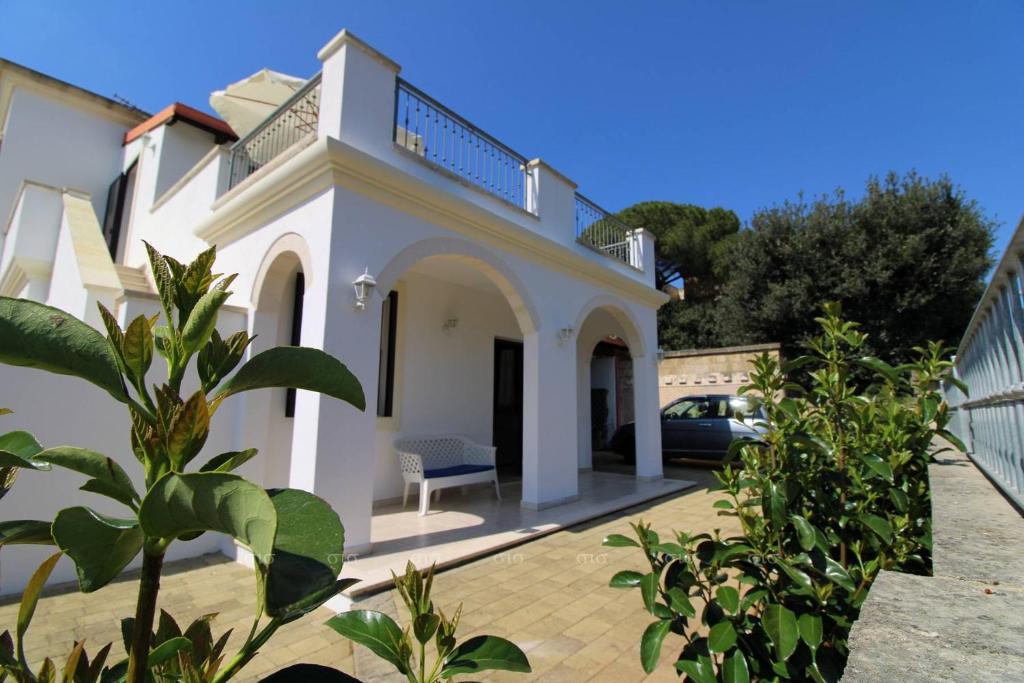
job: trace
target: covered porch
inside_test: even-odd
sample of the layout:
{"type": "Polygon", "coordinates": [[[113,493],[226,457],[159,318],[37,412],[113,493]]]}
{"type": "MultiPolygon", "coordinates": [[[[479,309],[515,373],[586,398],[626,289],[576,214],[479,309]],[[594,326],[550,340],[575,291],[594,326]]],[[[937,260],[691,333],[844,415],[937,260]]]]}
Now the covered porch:
{"type": "Polygon", "coordinates": [[[359,578],[360,582],[343,595],[345,605],[330,603],[333,608],[346,607],[352,601],[392,586],[391,572],[400,573],[408,560],[422,568],[435,564],[440,569],[458,565],[482,556],[493,555],[493,562],[513,564],[519,560],[513,548],[520,544],[571,526],[694,487],[698,482],[686,479],[669,478],[647,481],[625,474],[606,472],[580,471],[578,500],[554,507],[535,510],[520,505],[522,480],[508,479],[501,484],[502,500],[497,500],[485,485],[475,486],[464,492],[457,488],[444,491],[440,503],[427,516],[419,516],[414,500],[404,507],[399,503],[387,502],[374,508],[371,527],[373,554],[347,558],[342,573],[343,577],[359,578]]]}

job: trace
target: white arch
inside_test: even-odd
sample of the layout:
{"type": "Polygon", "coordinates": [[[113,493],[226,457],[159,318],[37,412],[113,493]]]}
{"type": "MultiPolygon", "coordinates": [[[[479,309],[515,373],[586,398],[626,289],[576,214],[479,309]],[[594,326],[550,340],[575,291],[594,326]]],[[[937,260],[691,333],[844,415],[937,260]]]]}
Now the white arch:
{"type": "Polygon", "coordinates": [[[610,295],[604,294],[599,294],[590,299],[583,307],[578,316],[574,330],[579,334],[591,313],[598,309],[602,309],[608,312],[619,324],[626,333],[626,341],[633,358],[644,357],[647,353],[647,348],[642,335],[640,326],[627,307],[623,305],[621,301],[610,295]]]}
{"type": "Polygon", "coordinates": [[[305,238],[293,231],[280,236],[273,242],[264,255],[254,281],[251,297],[251,304],[254,309],[258,306],[264,283],[270,269],[282,254],[291,253],[296,257],[300,264],[306,289],[308,290],[313,278],[311,253],[305,238]]]}
{"type": "Polygon", "coordinates": [[[424,259],[435,256],[453,257],[469,262],[489,278],[506,298],[516,318],[523,336],[539,330],[540,320],[535,308],[527,293],[526,286],[511,268],[492,252],[472,242],[455,238],[439,237],[421,240],[407,247],[394,256],[380,272],[377,278],[376,291],[382,296],[391,290],[399,278],[411,267],[424,259]]]}

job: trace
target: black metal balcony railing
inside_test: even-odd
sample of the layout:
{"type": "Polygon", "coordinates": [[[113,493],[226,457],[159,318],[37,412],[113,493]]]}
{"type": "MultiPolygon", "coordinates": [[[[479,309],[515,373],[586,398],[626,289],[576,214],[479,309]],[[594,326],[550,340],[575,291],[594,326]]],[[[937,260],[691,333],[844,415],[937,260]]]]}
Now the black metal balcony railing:
{"type": "Polygon", "coordinates": [[[254,130],[234,144],[231,149],[228,189],[237,185],[298,141],[317,132],[320,106],[320,87],[321,75],[317,74],[308,81],[254,130]]]}
{"type": "Polygon", "coordinates": [[[527,209],[527,159],[407,82],[397,78],[394,120],[394,143],[431,163],[520,208],[527,209]]]}
{"type": "Polygon", "coordinates": [[[634,263],[630,234],[634,229],[577,192],[575,217],[576,227],[576,236],[578,241],[637,268],[642,266],[638,263],[634,263]]]}

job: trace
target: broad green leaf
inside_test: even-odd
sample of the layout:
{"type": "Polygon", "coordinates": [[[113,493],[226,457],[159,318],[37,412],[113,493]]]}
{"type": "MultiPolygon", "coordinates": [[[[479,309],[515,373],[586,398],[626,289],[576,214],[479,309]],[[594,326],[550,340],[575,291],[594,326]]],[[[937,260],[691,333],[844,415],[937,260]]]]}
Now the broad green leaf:
{"type": "Polygon", "coordinates": [[[0,522],[0,546],[18,544],[55,545],[51,532],[51,523],[37,520],[13,520],[0,522]]]}
{"type": "MultiPolygon", "coordinates": [[[[30,432],[18,430],[2,434],[0,434],[0,452],[5,452],[15,456],[20,459],[27,460],[34,458],[34,456],[43,450],[40,444],[30,432]]],[[[31,463],[27,466],[35,469],[41,469],[37,466],[33,467],[31,463]]],[[[26,466],[14,464],[12,460],[12,466],[26,466]]],[[[8,465],[5,461],[4,465],[8,465]]]]}
{"type": "Polygon", "coordinates": [[[734,626],[731,621],[724,620],[711,627],[708,637],[708,647],[711,652],[726,652],[731,649],[736,642],[737,638],[737,634],[734,626]]]}
{"type": "Polygon", "coordinates": [[[834,583],[849,591],[855,591],[855,585],[847,570],[838,562],[829,556],[825,556],[825,576],[834,583]]]}
{"type": "Polygon", "coordinates": [[[641,661],[644,671],[651,674],[657,665],[660,656],[663,643],[671,627],[672,621],[668,619],[663,619],[650,623],[642,635],[640,651],[641,661]]]}
{"type": "Polygon", "coordinates": [[[322,393],[347,402],[360,410],[365,410],[365,398],[360,383],[342,363],[332,356],[318,349],[299,347],[277,347],[258,354],[245,363],[217,392],[216,398],[221,399],[240,392],[263,388],[296,388],[322,393]]]}
{"type": "Polygon", "coordinates": [[[413,633],[418,642],[422,644],[429,642],[436,632],[440,622],[440,617],[436,614],[428,612],[418,615],[413,622],[413,633]]]}
{"type": "Polygon", "coordinates": [[[643,576],[640,572],[628,570],[623,570],[615,574],[612,578],[609,585],[613,588],[633,588],[638,587],[643,576]]]}
{"type": "Polygon", "coordinates": [[[869,356],[858,359],[857,363],[884,377],[888,381],[894,383],[898,383],[900,378],[900,374],[898,370],[888,363],[876,357],[869,356]]]}
{"type": "Polygon", "coordinates": [[[604,538],[602,545],[606,547],[639,547],[639,544],[635,540],[621,534],[611,534],[604,538]]]}
{"type": "Polygon", "coordinates": [[[227,534],[247,545],[256,558],[269,558],[272,553],[277,520],[275,506],[264,490],[236,475],[214,472],[198,472],[185,474],[169,473],[160,478],[147,493],[139,509],[139,520],[146,535],[164,538],[175,538],[190,532],[213,531],[227,534]]]}
{"type": "Polygon", "coordinates": [[[799,592],[809,594],[813,593],[813,585],[810,576],[806,573],[790,564],[790,560],[785,558],[778,558],[776,564],[796,585],[799,589],[799,592]]]}
{"type": "Polygon", "coordinates": [[[737,648],[733,653],[724,659],[721,670],[721,679],[722,683],[749,683],[750,679],[748,664],[746,658],[741,650],[737,648]]]}
{"type": "Polygon", "coordinates": [[[260,683],[294,683],[299,682],[320,683],[364,683],[359,679],[355,678],[344,672],[327,666],[309,663],[301,663],[285,667],[260,678],[260,683]]]}
{"type": "Polygon", "coordinates": [[[903,513],[907,511],[909,504],[909,498],[905,492],[898,488],[893,487],[888,490],[890,499],[898,512],[903,513]]]}
{"type": "Polygon", "coordinates": [[[258,451],[254,447],[243,451],[226,452],[213,457],[199,469],[202,472],[230,472],[236,469],[256,455],[258,451]]]}
{"type": "Polygon", "coordinates": [[[791,515],[790,520],[793,524],[797,532],[799,543],[803,550],[809,551],[815,547],[815,535],[813,526],[803,517],[796,515],[791,515]]]}
{"type": "Polygon", "coordinates": [[[446,657],[441,676],[449,678],[455,675],[477,673],[487,670],[504,670],[525,673],[532,672],[526,656],[518,646],[503,638],[485,635],[474,637],[460,644],[446,657]]]}
{"type": "Polygon", "coordinates": [[[893,472],[891,466],[880,456],[872,454],[867,454],[862,459],[863,463],[876,475],[890,482],[893,482],[893,472]]]}
{"type": "Polygon", "coordinates": [[[773,481],[768,483],[764,495],[763,505],[763,515],[779,528],[783,527],[786,517],[787,500],[784,491],[773,481]]]}
{"type": "MultiPolygon", "coordinates": [[[[153,277],[164,312],[169,326],[174,327],[173,313],[175,306],[175,287],[172,274],[166,258],[147,242],[143,239],[147,252],[153,277]]],[[[168,330],[172,335],[174,330],[168,330]]]]}
{"type": "Polygon", "coordinates": [[[879,516],[872,514],[865,514],[860,516],[860,521],[873,531],[887,544],[892,544],[892,528],[890,523],[885,519],[879,516]]]}
{"type": "Polygon", "coordinates": [[[696,654],[694,659],[681,659],[675,663],[675,667],[686,674],[696,683],[716,683],[718,679],[714,671],[714,667],[711,660],[707,655],[701,654],[696,654]]]}
{"type": "Polygon", "coordinates": [[[639,583],[643,602],[646,610],[652,613],[654,608],[659,580],[658,574],[654,572],[650,572],[642,577],[639,583]]]}
{"type": "Polygon", "coordinates": [[[734,587],[722,585],[716,590],[716,599],[720,606],[729,614],[736,614],[739,609],[739,592],[734,587]]]}
{"type": "Polygon", "coordinates": [[[273,546],[273,558],[267,570],[266,601],[267,614],[272,617],[287,615],[312,594],[319,593],[335,585],[335,580],[342,568],[344,541],[344,530],[338,514],[325,501],[310,493],[296,489],[279,489],[267,491],[276,511],[277,528],[273,546]]]}
{"type": "Polygon", "coordinates": [[[798,633],[797,620],[793,612],[784,606],[777,604],[771,604],[766,606],[762,614],[762,623],[775,648],[778,661],[783,662],[791,656],[796,648],[798,640],[798,633]]]}
{"type": "Polygon", "coordinates": [[[948,441],[960,451],[965,454],[968,450],[962,440],[950,431],[946,429],[940,429],[937,433],[939,436],[948,441]]]}
{"type": "Polygon", "coordinates": [[[733,503],[728,500],[722,499],[714,502],[712,507],[717,509],[730,510],[734,509],[733,503]]]}
{"type": "Polygon", "coordinates": [[[111,518],[84,507],[72,507],[60,511],[53,522],[52,533],[57,545],[74,561],[81,591],[87,594],[108,584],[138,555],[143,543],[143,535],[136,520],[127,520],[111,518]]]}
{"type": "Polygon", "coordinates": [[[62,553],[58,552],[51,556],[38,567],[29,580],[24,589],[20,603],[16,626],[17,652],[19,661],[27,668],[24,652],[23,637],[30,624],[40,596],[45,584],[62,553]]]}
{"type": "Polygon", "coordinates": [[[122,345],[122,357],[129,375],[141,384],[145,381],[145,376],[152,362],[153,348],[154,341],[150,323],[144,315],[139,315],[129,325],[124,334],[122,345]]]}
{"type": "Polygon", "coordinates": [[[798,620],[798,628],[801,638],[812,651],[816,651],[822,641],[823,635],[822,617],[806,613],[800,616],[798,620]]]}
{"type": "Polygon", "coordinates": [[[676,586],[667,591],[671,609],[675,612],[684,616],[693,618],[696,614],[696,610],[690,599],[682,588],[676,586]]]}
{"type": "Polygon", "coordinates": [[[31,460],[23,458],[4,450],[0,450],[0,468],[15,468],[37,470],[42,470],[46,471],[50,469],[46,464],[34,462],[31,460]]]}
{"type": "Polygon", "coordinates": [[[230,292],[217,289],[211,289],[202,296],[191,311],[182,329],[181,341],[186,353],[193,354],[199,351],[208,341],[216,325],[219,309],[230,296],[230,292]]]}
{"type": "Polygon", "coordinates": [[[402,630],[392,618],[382,613],[368,610],[355,610],[341,613],[327,621],[326,625],[344,637],[366,647],[379,657],[395,666],[399,673],[406,674],[409,670],[409,662],[400,655],[399,647],[403,636],[402,630]]]}
{"type": "Polygon", "coordinates": [[[185,637],[179,636],[165,641],[150,651],[147,661],[148,667],[155,667],[163,664],[176,657],[179,652],[191,650],[192,646],[191,642],[185,637]]]}
{"type": "Polygon", "coordinates": [[[54,373],[75,376],[86,380],[103,389],[120,402],[128,402],[117,361],[106,339],[94,328],[59,309],[28,300],[0,297],[0,362],[12,365],[36,368],[54,373]]]}
{"type": "Polygon", "coordinates": [[[44,450],[36,456],[38,460],[83,474],[107,485],[98,489],[94,486],[89,489],[106,495],[117,494],[114,498],[132,507],[139,498],[129,477],[116,461],[109,457],[88,449],[70,446],[60,446],[44,450]]]}
{"type": "Polygon", "coordinates": [[[197,391],[176,411],[169,425],[167,438],[169,451],[173,462],[180,468],[188,464],[198,453],[205,443],[209,433],[210,413],[205,394],[201,391],[197,391]]]}

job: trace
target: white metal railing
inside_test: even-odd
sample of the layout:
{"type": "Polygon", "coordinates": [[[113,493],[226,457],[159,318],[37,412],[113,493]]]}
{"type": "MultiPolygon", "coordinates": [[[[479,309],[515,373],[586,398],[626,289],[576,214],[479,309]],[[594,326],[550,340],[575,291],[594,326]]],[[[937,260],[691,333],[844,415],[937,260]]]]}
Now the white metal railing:
{"type": "Polygon", "coordinates": [[[319,114],[321,74],[317,74],[308,81],[254,130],[234,144],[231,149],[228,189],[237,185],[300,140],[317,132],[319,114]]]}
{"type": "Polygon", "coordinates": [[[579,193],[576,193],[575,200],[575,229],[577,241],[636,268],[643,269],[635,246],[636,234],[633,228],[579,193]]]}
{"type": "Polygon", "coordinates": [[[969,397],[951,385],[945,387],[946,399],[954,413],[950,428],[965,443],[974,461],[1020,506],[1024,507],[1024,221],[1022,221],[1007,248],[970,322],[958,348],[955,363],[955,375],[968,386],[969,397]]]}

